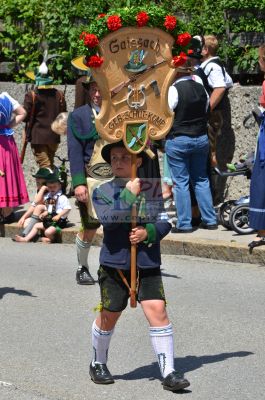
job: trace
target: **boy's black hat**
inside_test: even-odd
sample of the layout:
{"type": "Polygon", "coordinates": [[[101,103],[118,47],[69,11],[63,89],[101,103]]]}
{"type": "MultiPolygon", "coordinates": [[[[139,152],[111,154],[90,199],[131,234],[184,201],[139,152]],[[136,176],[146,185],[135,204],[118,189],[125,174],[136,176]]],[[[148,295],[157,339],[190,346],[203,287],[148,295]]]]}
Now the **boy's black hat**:
{"type": "Polygon", "coordinates": [[[193,58],[200,60],[202,58],[202,54],[201,54],[203,46],[203,42],[202,38],[199,37],[201,36],[196,36],[192,38],[189,44],[189,46],[188,57],[193,58]]]}
{"type": "Polygon", "coordinates": [[[37,174],[33,174],[32,177],[36,178],[47,179],[48,176],[54,173],[53,172],[51,169],[47,168],[41,168],[35,173],[37,174]]]}
{"type": "MultiPolygon", "coordinates": [[[[102,157],[107,163],[111,164],[110,153],[111,153],[111,149],[114,148],[120,147],[121,148],[126,148],[123,142],[124,141],[120,141],[118,142],[117,142],[105,145],[102,149],[101,152],[102,157]]],[[[137,154],[137,156],[142,158],[142,163],[146,163],[148,157],[145,152],[141,152],[137,154]]],[[[128,152],[129,154],[129,151],[128,152]]]]}

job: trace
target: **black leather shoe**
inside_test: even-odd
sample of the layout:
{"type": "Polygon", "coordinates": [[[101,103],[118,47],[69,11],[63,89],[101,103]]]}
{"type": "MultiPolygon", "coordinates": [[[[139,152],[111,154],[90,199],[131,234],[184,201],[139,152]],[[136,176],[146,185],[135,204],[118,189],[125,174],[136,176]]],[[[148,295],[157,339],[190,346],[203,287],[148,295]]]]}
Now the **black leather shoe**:
{"type": "Polygon", "coordinates": [[[216,224],[210,224],[210,225],[203,223],[205,222],[200,222],[202,223],[199,226],[199,228],[204,229],[212,230],[216,230],[218,229],[218,225],[216,224]]]}
{"type": "Polygon", "coordinates": [[[15,215],[13,211],[11,214],[10,214],[6,217],[4,217],[2,223],[7,224],[11,224],[15,222],[15,215]]]}
{"type": "Polygon", "coordinates": [[[176,227],[172,227],[171,232],[172,233],[190,233],[194,232],[195,229],[194,228],[186,229],[181,229],[176,227]]]}
{"type": "Polygon", "coordinates": [[[184,389],[189,386],[190,386],[190,382],[179,374],[177,371],[174,371],[167,375],[162,383],[164,390],[174,391],[178,391],[184,389]]]}
{"type": "Polygon", "coordinates": [[[257,240],[255,240],[253,241],[248,244],[250,254],[252,254],[254,248],[257,247],[265,245],[265,237],[262,237],[258,235],[256,236],[261,239],[257,240]]]}
{"type": "Polygon", "coordinates": [[[95,363],[93,367],[92,362],[90,365],[89,373],[93,382],[97,384],[110,384],[114,383],[114,380],[107,367],[106,364],[95,363]]]}
{"type": "Polygon", "coordinates": [[[95,281],[89,272],[89,271],[86,267],[82,266],[82,267],[77,269],[76,276],[76,280],[78,284],[83,285],[94,285],[95,283],[95,281]]]}

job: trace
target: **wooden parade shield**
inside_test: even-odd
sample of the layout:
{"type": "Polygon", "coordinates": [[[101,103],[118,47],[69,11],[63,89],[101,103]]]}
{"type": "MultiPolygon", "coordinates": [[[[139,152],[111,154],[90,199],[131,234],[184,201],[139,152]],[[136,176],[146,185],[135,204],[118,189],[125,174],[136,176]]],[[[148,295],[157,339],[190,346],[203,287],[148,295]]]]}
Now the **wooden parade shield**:
{"type": "Polygon", "coordinates": [[[174,40],[171,35],[157,28],[141,27],[127,27],[109,34],[100,41],[99,48],[104,61],[100,68],[93,68],[93,76],[99,86],[103,100],[100,113],[95,118],[96,128],[101,137],[110,142],[115,142],[123,140],[129,151],[136,154],[144,149],[149,138],[155,140],[163,138],[171,128],[173,121],[173,114],[168,106],[168,88],[172,82],[175,71],[170,65],[172,58],[171,50],[174,40]]]}

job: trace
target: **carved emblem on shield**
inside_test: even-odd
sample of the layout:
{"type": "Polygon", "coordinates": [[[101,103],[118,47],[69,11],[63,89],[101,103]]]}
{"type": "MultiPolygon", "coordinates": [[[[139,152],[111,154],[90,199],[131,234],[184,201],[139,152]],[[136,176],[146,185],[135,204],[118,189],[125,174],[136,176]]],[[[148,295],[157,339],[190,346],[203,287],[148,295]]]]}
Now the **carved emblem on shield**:
{"type": "Polygon", "coordinates": [[[148,128],[147,123],[143,122],[138,122],[134,123],[127,123],[126,125],[125,140],[124,142],[128,150],[135,153],[138,153],[144,150],[147,140],[147,134],[148,128]]]}

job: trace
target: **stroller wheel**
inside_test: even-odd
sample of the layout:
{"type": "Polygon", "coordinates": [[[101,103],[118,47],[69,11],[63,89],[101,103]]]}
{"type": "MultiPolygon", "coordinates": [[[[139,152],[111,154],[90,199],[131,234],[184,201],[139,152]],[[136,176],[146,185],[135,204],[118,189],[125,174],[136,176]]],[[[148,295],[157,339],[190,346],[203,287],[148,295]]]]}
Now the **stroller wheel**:
{"type": "Polygon", "coordinates": [[[218,211],[218,215],[219,223],[224,227],[229,230],[232,230],[229,220],[231,212],[231,211],[235,204],[235,200],[231,200],[224,202],[221,206],[218,211]]]}
{"type": "Polygon", "coordinates": [[[244,234],[250,234],[254,232],[255,230],[249,227],[249,204],[243,204],[235,207],[233,209],[230,214],[229,222],[232,229],[239,234],[243,235],[244,234]]]}

